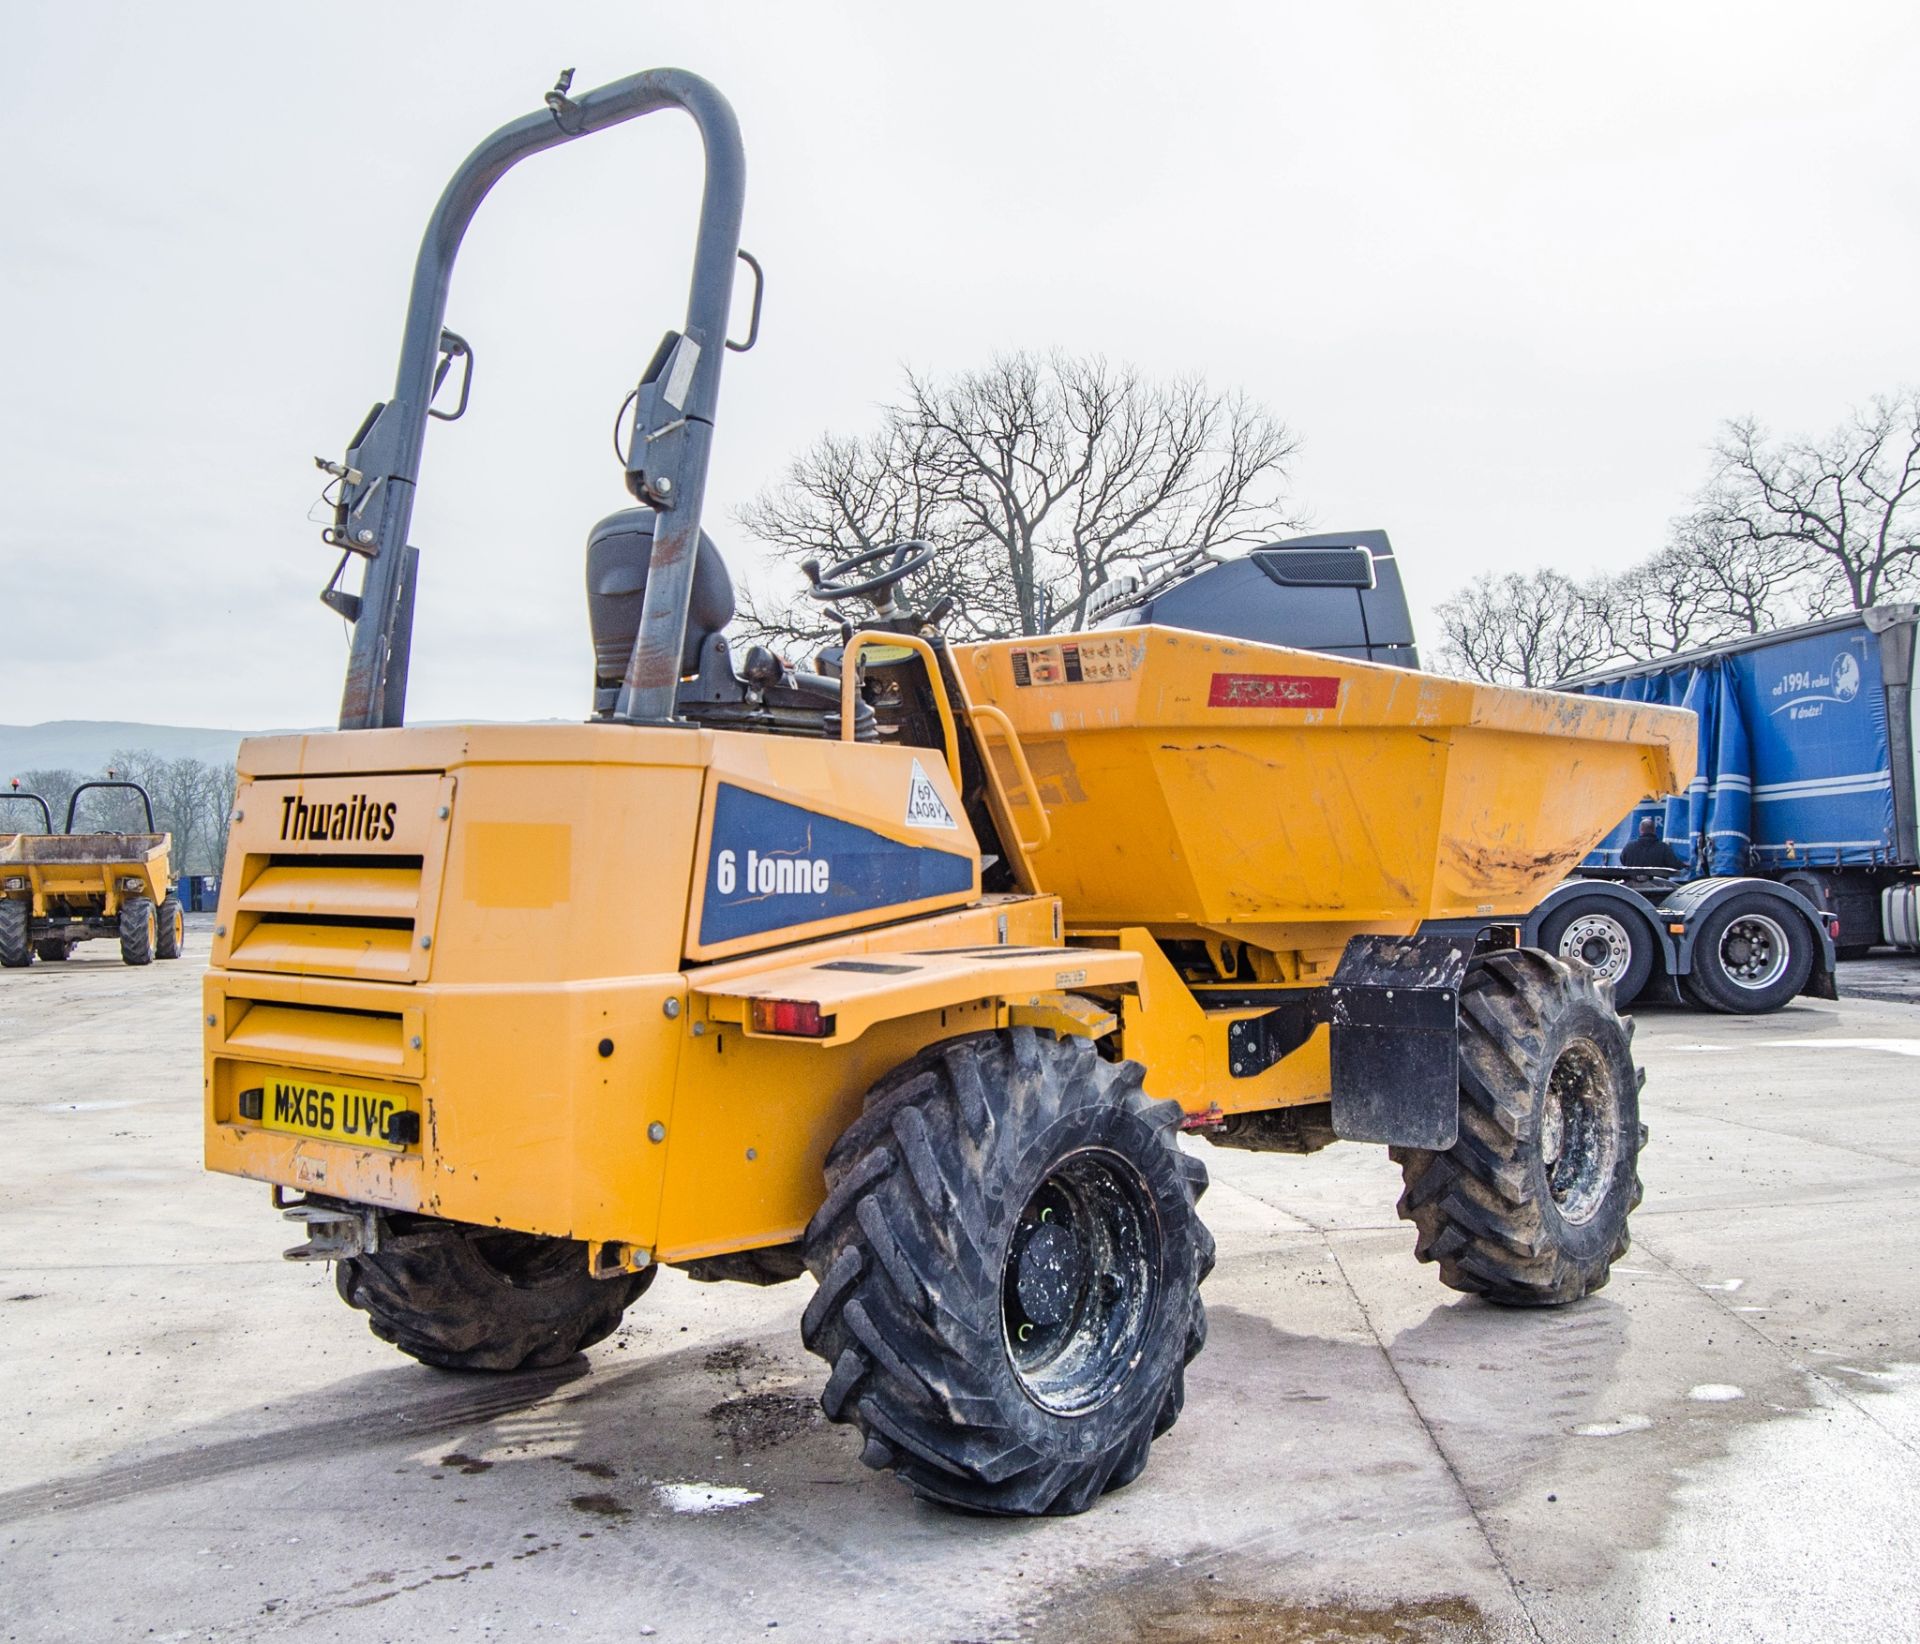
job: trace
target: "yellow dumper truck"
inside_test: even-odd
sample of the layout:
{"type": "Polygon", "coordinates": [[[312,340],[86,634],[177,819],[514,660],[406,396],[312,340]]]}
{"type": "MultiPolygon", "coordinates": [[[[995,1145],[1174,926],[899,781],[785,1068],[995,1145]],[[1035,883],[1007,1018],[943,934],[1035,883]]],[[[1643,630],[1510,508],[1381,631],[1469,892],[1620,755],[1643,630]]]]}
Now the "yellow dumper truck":
{"type": "Polygon", "coordinates": [[[1628,1029],[1591,973],[1514,944],[1525,912],[1639,796],[1685,784],[1694,754],[1690,715],[1476,684],[1153,626],[954,645],[899,595],[931,549],[902,542],[811,574],[816,598],[868,611],[847,641],[803,665],[727,642],[731,584],[700,516],[736,267],[745,169],[732,110],[708,83],[662,69],[573,98],[567,85],[482,144],[448,186],[421,245],[395,393],[367,418],[339,463],[330,543],[365,567],[357,595],[334,576],[323,598],[354,625],[339,732],[246,743],[205,998],[207,1165],[272,1184],[273,1195],[378,1334],[429,1365],[502,1371],[557,1362],[607,1335],[664,1262],[704,1279],[773,1283],[812,1274],[802,1339],[824,1362],[823,1409],[862,1435],[862,1459],[942,1504],[1002,1514],[1075,1513],[1136,1476],[1182,1406],[1184,1368],[1205,1341],[1199,1143],[1307,1153],[1343,1137],[1393,1149],[1420,1255],[1452,1286],[1517,1306],[1564,1304],[1600,1286],[1626,1243],[1642,1134],[1628,1029]],[[487,187],[523,156],[666,107],[696,121],[708,167],[687,321],[663,340],[634,393],[625,479],[636,504],[593,528],[586,559],[596,669],[592,716],[576,726],[403,727],[417,556],[406,537],[430,402],[467,345],[442,327],[453,256],[487,187]]]}
{"type": "Polygon", "coordinates": [[[53,962],[67,961],[78,942],[99,938],[117,939],[123,961],[131,966],[180,957],[184,941],[184,911],[173,889],[170,866],[171,836],[155,830],[151,800],[145,789],[133,782],[109,780],[82,783],[69,798],[63,832],[53,832],[51,810],[42,796],[17,789],[0,794],[0,800],[38,806],[42,831],[0,835],[0,967],[23,968],[37,959],[53,962]],[[128,790],[145,807],[146,832],[75,831],[77,809],[82,794],[92,790],[128,790]]]}

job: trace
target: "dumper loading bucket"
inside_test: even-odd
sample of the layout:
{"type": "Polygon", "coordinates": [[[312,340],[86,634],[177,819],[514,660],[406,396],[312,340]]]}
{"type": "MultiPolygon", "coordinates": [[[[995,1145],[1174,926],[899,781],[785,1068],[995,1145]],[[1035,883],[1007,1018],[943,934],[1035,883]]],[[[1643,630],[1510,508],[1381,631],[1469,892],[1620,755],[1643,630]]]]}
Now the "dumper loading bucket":
{"type": "Polygon", "coordinates": [[[1683,789],[1694,769],[1695,719],[1685,712],[1471,682],[1163,628],[1148,627],[958,647],[960,675],[974,703],[1005,798],[1004,810],[1038,887],[1063,896],[1077,926],[1229,931],[1270,948],[1335,946],[1355,929],[1410,931],[1423,920],[1523,914],[1643,796],[1683,789]],[[1008,729],[1018,737],[1028,775],[1015,757],[1008,729]]]}

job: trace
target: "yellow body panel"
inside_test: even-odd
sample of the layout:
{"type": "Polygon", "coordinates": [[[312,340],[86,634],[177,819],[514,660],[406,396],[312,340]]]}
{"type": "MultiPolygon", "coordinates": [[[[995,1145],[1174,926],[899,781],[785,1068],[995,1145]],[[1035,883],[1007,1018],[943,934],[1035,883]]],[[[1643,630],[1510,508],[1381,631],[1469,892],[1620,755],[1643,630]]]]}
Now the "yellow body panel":
{"type": "Polygon", "coordinates": [[[791,1239],[818,1205],[825,1152],[878,1076],[933,1039],[1001,1024],[1013,1008],[1047,1006],[1090,965],[1110,987],[1129,984],[1140,968],[1131,954],[1062,960],[1058,903],[1042,898],[979,898],[978,852],[942,758],[919,749],[600,725],[362,732],[246,743],[206,997],[206,1159],[211,1168],[383,1207],[635,1246],[671,1258],[791,1239]],[[697,941],[715,787],[722,780],[963,863],[958,890],[705,945],[697,941]],[[357,1090],[409,1095],[424,1115],[421,1142],[401,1152],[281,1133],[240,1117],[237,1097],[276,1069],[327,1074],[357,1090]],[[759,1039],[740,1024],[757,975],[800,973],[831,983],[864,976],[894,983],[878,1007],[842,986],[837,1034],[826,1041],[759,1039]],[[902,821],[915,765],[957,822],[934,837],[902,821]],[[914,949],[918,986],[899,988],[900,972],[817,972],[822,962],[914,949]],[[1026,949],[1002,975],[993,958],[1026,949]]]}

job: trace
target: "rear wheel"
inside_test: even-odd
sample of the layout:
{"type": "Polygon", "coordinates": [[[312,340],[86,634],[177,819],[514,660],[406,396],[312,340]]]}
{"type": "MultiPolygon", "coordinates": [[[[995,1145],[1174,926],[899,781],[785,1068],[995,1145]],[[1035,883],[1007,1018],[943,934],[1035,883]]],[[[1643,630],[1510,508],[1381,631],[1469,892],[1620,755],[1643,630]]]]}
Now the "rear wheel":
{"type": "Polygon", "coordinates": [[[175,960],[181,957],[184,945],[184,912],[182,904],[176,897],[169,896],[159,905],[156,922],[157,930],[155,957],[165,960],[175,960]]]}
{"type": "Polygon", "coordinates": [[[118,918],[119,938],[122,960],[129,965],[143,966],[153,962],[158,938],[158,921],[154,903],[146,897],[129,897],[121,906],[118,918]]]}
{"type": "Polygon", "coordinates": [[[1613,899],[1576,895],[1559,905],[1540,925],[1540,947],[1570,962],[1579,961],[1611,986],[1616,1007],[1625,1007],[1645,989],[1655,962],[1653,933],[1646,921],[1613,899]]]}
{"type": "Polygon", "coordinates": [[[955,1508],[1009,1515],[1076,1514],[1143,1471],[1152,1441],[1173,1426],[1184,1400],[1184,1370],[1206,1339],[1198,1285],[1212,1265],[1213,1243],[1194,1211],[1206,1169],[1178,1148],[1179,1105],[1147,1098],[1139,1064],[1104,1062],[1089,1042],[1017,1028],[937,1045],[883,1079],[827,1159],[828,1196],[804,1236],[805,1260],[820,1284],[802,1319],[803,1342],[833,1367],[821,1404],[829,1418],[861,1430],[867,1466],[898,1472],[921,1497],[955,1508]]]}
{"type": "Polygon", "coordinates": [[[63,962],[67,960],[76,944],[69,939],[61,937],[43,939],[34,944],[34,952],[42,961],[53,962],[63,962]]]}
{"type": "Polygon", "coordinates": [[[1814,936],[1802,916],[1775,896],[1749,891],[1729,898],[1704,919],[1694,943],[1691,972],[1684,979],[1688,993],[1705,1008],[1728,1014],[1762,1014],[1781,1008],[1804,989],[1813,965],[1814,936]]]}
{"type": "Polygon", "coordinates": [[[1631,1026],[1615,1012],[1595,976],[1535,950],[1491,954],[1470,968],[1460,994],[1460,1108],[1458,1140],[1444,1153],[1399,1147],[1390,1151],[1404,1172],[1399,1214],[1416,1225],[1418,1259],[1437,1263],[1443,1283],[1505,1305],[1539,1306],[1569,1303],[1606,1285],[1612,1264],[1628,1249],[1628,1217],[1642,1196],[1636,1162],[1644,1137],[1638,1114],[1639,1076],[1630,1057],[1631,1026]]]}
{"type": "Polygon", "coordinates": [[[612,1333],[626,1309],[651,1283],[656,1268],[602,1280],[590,1275],[585,1246],[578,1241],[447,1224],[427,1231],[401,1234],[383,1251],[339,1261],[335,1276],[338,1293],[350,1305],[368,1312],[372,1333],[420,1361],[440,1368],[507,1371],[556,1365],[612,1333]]]}
{"type": "Polygon", "coordinates": [[[9,968],[24,968],[32,962],[33,948],[29,940],[30,904],[24,899],[0,898],[0,965],[9,968]]]}

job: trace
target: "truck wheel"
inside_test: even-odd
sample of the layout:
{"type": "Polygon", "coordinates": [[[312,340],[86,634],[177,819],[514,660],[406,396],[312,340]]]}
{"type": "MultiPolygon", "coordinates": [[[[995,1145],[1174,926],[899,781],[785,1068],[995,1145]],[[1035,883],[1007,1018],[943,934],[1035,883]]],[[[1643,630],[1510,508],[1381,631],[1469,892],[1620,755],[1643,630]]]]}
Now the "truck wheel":
{"type": "Polygon", "coordinates": [[[176,960],[181,957],[184,945],[184,909],[176,897],[168,896],[159,906],[157,914],[157,938],[154,956],[164,960],[176,960]]]}
{"type": "Polygon", "coordinates": [[[69,958],[75,944],[66,938],[55,937],[42,940],[34,944],[34,951],[38,958],[47,962],[64,962],[69,958]]]}
{"type": "Polygon", "coordinates": [[[33,949],[29,937],[31,911],[29,903],[24,899],[0,898],[0,965],[9,968],[24,968],[32,963],[33,949]]]}
{"type": "Polygon", "coordinates": [[[585,1246],[577,1241],[506,1231],[449,1226],[444,1233],[404,1236],[382,1252],[341,1260],[335,1274],[338,1293],[349,1305],[367,1311],[371,1332],[423,1363],[446,1369],[507,1371],[556,1365],[606,1337],[617,1327],[626,1308],[651,1284],[656,1268],[603,1280],[591,1276],[585,1246]]]}
{"type": "Polygon", "coordinates": [[[1648,923],[1610,898],[1575,896],[1562,903],[1540,926],[1540,947],[1567,961],[1579,961],[1611,985],[1616,1008],[1625,1007],[1644,990],[1655,964],[1655,940],[1648,923]]]}
{"type": "Polygon", "coordinates": [[[123,960],[128,965],[144,966],[151,963],[155,955],[158,932],[156,910],[151,900],[144,897],[129,897],[121,906],[118,918],[120,948],[123,960]]]}
{"type": "Polygon", "coordinates": [[[1416,1257],[1438,1263],[1443,1284],[1507,1306],[1545,1306],[1572,1302],[1606,1285],[1611,1265],[1628,1249],[1628,1216],[1642,1197],[1636,1162],[1644,1137],[1638,1114],[1639,1076],[1630,1057],[1631,1032],[1593,974],[1530,949],[1490,955],[1470,968],[1460,994],[1460,1119],[1457,1143],[1446,1152],[1392,1148],[1406,1184],[1397,1211],[1417,1226],[1416,1257]]]}
{"type": "Polygon", "coordinates": [[[1003,1515],[1076,1514],[1143,1471],[1152,1441],[1174,1424],[1184,1399],[1184,1369],[1205,1342],[1205,1316],[1197,1287],[1212,1266],[1213,1242],[1194,1211],[1207,1171],[1178,1147],[1179,1105],[1148,1099],[1138,1063],[1102,1061],[1089,1041],[1016,1028],[956,1040],[927,1050],[883,1079],[826,1159],[827,1196],[802,1241],[808,1266],[820,1282],[802,1320],[803,1343],[833,1367],[820,1403],[828,1418],[860,1429],[867,1466],[898,1472],[921,1497],[955,1508],[1003,1515]]]}
{"type": "Polygon", "coordinates": [[[1761,891],[1733,895],[1702,922],[1693,947],[1691,972],[1683,979],[1688,992],[1702,1007],[1727,1014],[1761,1014],[1779,1009],[1803,991],[1812,968],[1814,939],[1803,918],[1780,900],[1761,891]]]}

